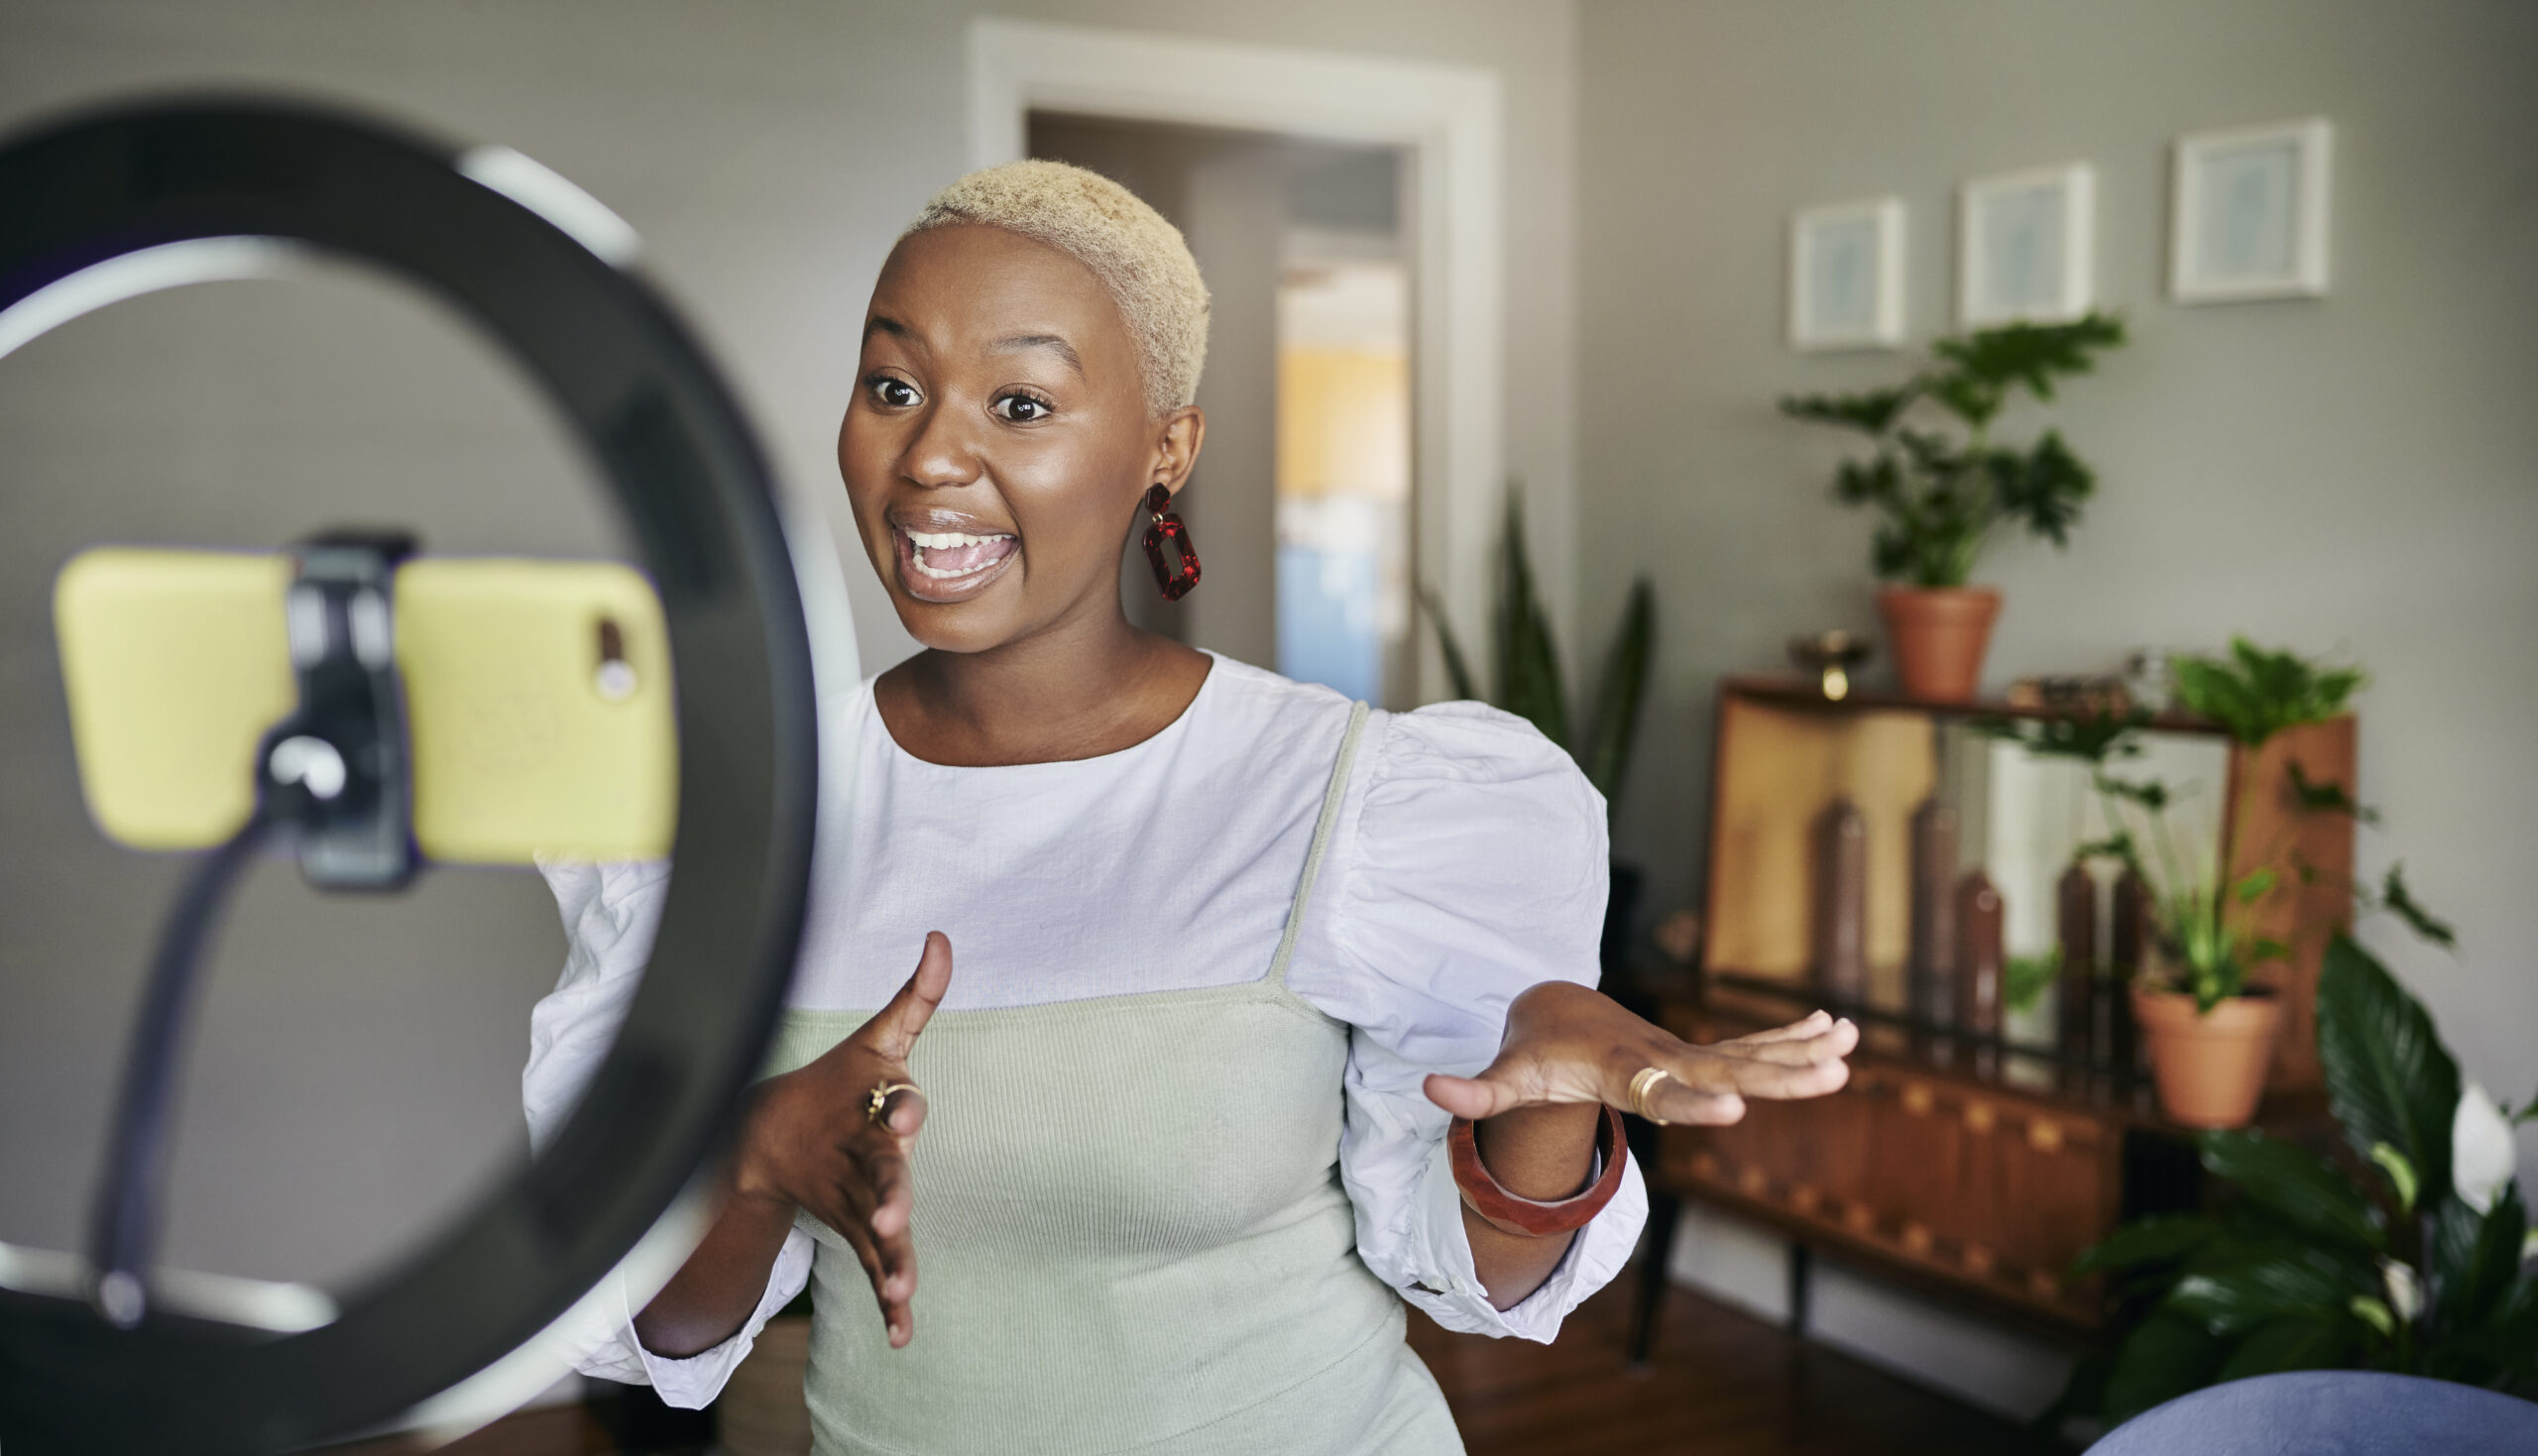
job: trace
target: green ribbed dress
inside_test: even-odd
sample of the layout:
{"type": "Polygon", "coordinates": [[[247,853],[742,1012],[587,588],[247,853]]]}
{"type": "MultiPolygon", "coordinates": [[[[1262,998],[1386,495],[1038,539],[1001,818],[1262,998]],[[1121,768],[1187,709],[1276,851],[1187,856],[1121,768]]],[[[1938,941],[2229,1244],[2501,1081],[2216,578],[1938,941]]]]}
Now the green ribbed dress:
{"type": "MultiPolygon", "coordinates": [[[[937,1012],[909,1064],[929,1102],[912,1161],[919,1283],[912,1344],[890,1350],[863,1268],[836,1233],[813,1222],[815,1322],[807,1393],[821,1456],[1091,1456],[1133,1452],[1145,1456],[1443,1456],[1463,1449],[1437,1385],[1403,1342],[1404,1304],[1356,1256],[1353,1213],[1337,1173],[1348,1029],[1292,993],[1284,977],[1367,714],[1353,711],[1278,950],[1261,978],[1236,984],[1008,1008],[937,1012]]],[[[862,1024],[869,1012],[796,1011],[782,1025],[770,1072],[803,1066],[862,1024]]]]}

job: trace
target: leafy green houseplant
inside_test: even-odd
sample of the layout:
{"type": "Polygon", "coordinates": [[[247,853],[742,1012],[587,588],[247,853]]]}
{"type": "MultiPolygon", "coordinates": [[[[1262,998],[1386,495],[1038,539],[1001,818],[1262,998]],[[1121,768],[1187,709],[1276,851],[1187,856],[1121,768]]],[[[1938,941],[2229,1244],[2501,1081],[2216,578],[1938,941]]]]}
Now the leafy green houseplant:
{"type": "Polygon", "coordinates": [[[2341,1148],[2312,1148],[2250,1131],[2207,1131],[2197,1138],[2200,1160],[2225,1192],[2209,1211],[2155,1216],[2131,1223],[2081,1257],[2074,1273],[2107,1275],[2120,1309],[2106,1346],[2082,1360],[2053,1414],[2092,1414],[2112,1424],[2192,1389],[2285,1370],[2350,1368],[2394,1371],[2538,1396],[2538,1241],[2512,1171],[2511,1122],[2538,1114],[2538,1097],[2511,1119],[2462,1074],[2422,1006],[2357,941],[2338,935],[2328,949],[2319,988],[2318,1051],[2341,1148]]]}
{"type": "Polygon", "coordinates": [[[2005,525],[2018,524],[2061,547],[2095,488],[2095,475],[2050,427],[2023,449],[1994,439],[1997,416],[2021,389],[2042,402],[2054,399],[2059,381],[2093,371],[2097,355],[2125,343],[2121,319],[2095,311],[2069,323],[2009,325],[1935,340],[1930,365],[1900,386],[1860,392],[1786,396],[1779,407],[1794,418],[1846,427],[1868,437],[1872,453],[1840,465],[1834,487],[1837,500],[1880,512],[1871,561],[1883,583],[1878,602],[1906,691],[1917,697],[1960,702],[1974,695],[1999,594],[1967,584],[1985,544],[2005,525]]]}
{"type": "MultiPolygon", "coordinates": [[[[2163,821],[2170,791],[2158,782],[2126,781],[2101,770],[2095,780],[2113,822],[2126,827],[2108,844],[2155,888],[2149,937],[2156,958],[2137,972],[2131,993],[2134,1014],[2146,1037],[2162,1105],[2175,1120],[2205,1127],[2243,1126],[2253,1113],[2279,1028],[2280,1006],[2250,981],[2254,967],[2289,955],[2292,948],[2258,921],[2275,898],[2303,888],[2317,873],[2275,843],[2233,854],[2241,866],[2187,864],[2163,821]],[[2146,840],[2159,860],[2155,876],[2140,863],[2136,847],[2146,840]]],[[[2251,771],[2241,774],[2232,820],[2242,831],[2257,822],[2262,793],[2292,794],[2302,809],[2357,811],[2343,785],[2311,785],[2294,761],[2280,783],[2252,770],[2258,750],[2287,729],[2328,722],[2341,714],[2365,679],[2360,669],[2324,667],[2286,651],[2260,649],[2242,636],[2225,656],[2177,655],[2168,664],[2177,706],[2221,727],[2245,752],[2251,771]]],[[[2288,935],[2332,935],[2342,925],[2301,925],[2295,898],[2288,935]]]]}
{"type": "MultiPolygon", "coordinates": [[[[1525,542],[1521,492],[1511,488],[1497,563],[1496,598],[1491,611],[1490,664],[1495,696],[1487,696],[1433,591],[1421,594],[1437,626],[1449,682],[1457,698],[1486,702],[1525,719],[1573,756],[1611,812],[1629,767],[1653,653],[1655,616],[1653,586],[1643,577],[1633,583],[1620,624],[1606,654],[1583,736],[1575,736],[1556,640],[1536,585],[1525,542]]],[[[1640,881],[1636,867],[1615,863],[1603,948],[1610,969],[1636,902],[1640,881]]]]}

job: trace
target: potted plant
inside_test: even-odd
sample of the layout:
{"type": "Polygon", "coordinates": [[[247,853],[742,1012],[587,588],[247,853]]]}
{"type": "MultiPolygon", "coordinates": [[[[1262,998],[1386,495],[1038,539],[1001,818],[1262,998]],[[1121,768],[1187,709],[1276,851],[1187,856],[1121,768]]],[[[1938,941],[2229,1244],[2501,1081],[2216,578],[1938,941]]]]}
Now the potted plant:
{"type": "MultiPolygon", "coordinates": [[[[2130,1223],[2080,1257],[2073,1273],[2108,1275],[2117,1309],[2106,1344],[2080,1361],[2046,1423],[2077,1414],[2113,1424],[2187,1392],[2230,1380],[2304,1368],[2394,1371],[2538,1397],[2538,1274],[2527,1258],[2538,1238],[2513,1176],[2512,1124],[2538,1116],[2538,1096],[2512,1114],[2464,1077],[2425,1011],[2358,942],[2338,935],[2326,952],[2319,990],[2318,1054],[2343,1149],[2338,1157],[2247,1130],[2200,1134],[2199,1159],[2222,1192],[2208,1210],[2151,1216],[2130,1223]]],[[[2448,932],[2411,906],[2408,923],[2448,932]]]]}
{"type": "MultiPolygon", "coordinates": [[[[2263,902],[2315,877],[2312,866],[2284,860],[2278,843],[2237,857],[2247,868],[2233,879],[2226,865],[2187,866],[2162,822],[2168,790],[2156,782],[2122,782],[2101,771],[2095,779],[2117,824],[2137,813],[2162,863],[2155,878],[2134,860],[2136,873],[2153,886],[2152,961],[2137,969],[2129,995],[2149,1054],[2162,1107],[2174,1120],[2202,1128],[2239,1127],[2251,1119],[2279,1032],[2281,1006],[2270,991],[2250,981],[2255,966],[2288,955],[2291,948],[2250,926],[2263,902]]],[[[2285,728],[2329,721],[2340,714],[2365,679],[2360,669],[2323,667],[2287,651],[2261,650],[2242,636],[2226,657],[2179,655],[2169,665],[2176,706],[2217,724],[2257,763],[2257,751],[2285,728]]],[[[2292,792],[2303,808],[2356,812],[2342,785],[2312,785],[2294,762],[2273,792],[2292,792]]],[[[2252,824],[2266,781],[2243,772],[2231,821],[2242,829],[2252,824]]],[[[2140,839],[2127,831],[2110,843],[2128,856],[2140,839]]],[[[2292,934],[2332,934],[2337,926],[2295,927],[2292,934]]],[[[2403,903],[2402,880],[2391,880],[2392,897],[2403,903]]]]}
{"type": "Polygon", "coordinates": [[[1995,589],[1968,585],[1975,563],[1996,528],[2013,521],[2062,547],[2094,486],[2094,475],[2049,427],[2023,450],[1991,437],[1994,420],[2020,387],[2041,401],[2055,398],[2056,380],[2092,372],[2096,355],[2126,341],[2121,319],[2094,311],[2067,324],[2014,324],[1934,341],[1934,364],[1900,386],[1866,392],[1784,396],[1779,407],[1792,417],[1848,427],[1870,437],[1873,454],[1841,464],[1835,482],[1836,499],[1882,512],[1871,559],[1882,585],[1877,600],[1903,686],[1914,698],[1962,702],[1974,697],[2000,597],[1995,589]],[[1955,432],[1912,422],[1933,412],[1953,422],[1955,432]]]}
{"type": "MultiPolygon", "coordinates": [[[[1653,588],[1645,577],[1634,582],[1617,632],[1608,650],[1584,739],[1572,740],[1568,703],[1551,623],[1536,591],[1525,540],[1520,489],[1511,488],[1499,556],[1498,591],[1492,614],[1492,665],[1497,697],[1487,699],[1433,591],[1421,593],[1437,627],[1449,682],[1457,698],[1486,702],[1528,720],[1548,737],[1570,752],[1611,811],[1629,765],[1653,650],[1654,615],[1653,588]]],[[[1638,867],[1614,861],[1600,957],[1607,971],[1619,970],[1642,882],[1638,867]]]]}

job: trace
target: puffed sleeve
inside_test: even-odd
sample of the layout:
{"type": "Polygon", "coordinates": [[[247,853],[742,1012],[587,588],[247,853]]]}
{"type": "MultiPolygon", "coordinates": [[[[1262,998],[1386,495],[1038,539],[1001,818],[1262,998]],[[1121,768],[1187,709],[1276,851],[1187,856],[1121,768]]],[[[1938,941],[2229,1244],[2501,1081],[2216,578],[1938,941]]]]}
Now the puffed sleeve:
{"type": "Polygon", "coordinates": [[[1372,720],[1359,752],[1371,760],[1354,775],[1289,976],[1296,993],[1352,1028],[1340,1160],[1343,1182],[1355,1208],[1359,1254],[1372,1271],[1449,1330],[1551,1341],[1569,1310],[1610,1281],[1631,1255],[1647,1216],[1647,1197],[1636,1167],[1539,1289],[1509,1310],[1494,1309],[1477,1279],[1444,1142],[1450,1118],[1424,1095],[1423,1080],[1432,1070],[1471,1075],[1495,1058],[1509,1001],[1529,986],[1555,978],[1593,986],[1610,871],[1603,802],[1567,754],[1523,721],[1477,704],[1451,703],[1372,720]]]}
{"type": "MultiPolygon", "coordinates": [[[[664,861],[595,864],[540,860],[539,867],[556,899],[568,940],[568,954],[557,987],[531,1011],[531,1053],[523,1074],[523,1102],[533,1148],[542,1149],[566,1119],[616,1038],[635,993],[657,930],[670,870],[664,861]]],[[[650,1384],[666,1405],[700,1409],[716,1397],[769,1318],[800,1292],[808,1281],[813,1249],[811,1237],[797,1228],[787,1235],[762,1297],[743,1328],[723,1343],[686,1359],[665,1358],[643,1348],[633,1327],[634,1307],[624,1269],[612,1272],[551,1334],[560,1354],[583,1374],[628,1384],[650,1384]]]]}

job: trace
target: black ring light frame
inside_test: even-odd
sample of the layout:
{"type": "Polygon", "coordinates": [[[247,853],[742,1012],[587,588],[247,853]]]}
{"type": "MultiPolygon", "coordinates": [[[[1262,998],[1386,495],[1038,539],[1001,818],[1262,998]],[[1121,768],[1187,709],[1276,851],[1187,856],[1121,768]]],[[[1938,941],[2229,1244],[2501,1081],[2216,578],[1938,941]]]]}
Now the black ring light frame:
{"type": "Polygon", "coordinates": [[[577,1112],[542,1155],[456,1225],[317,1329],[282,1336],[157,1310],[131,1331],[113,1328],[82,1300],[0,1290],[0,1446],[13,1456],[68,1451],[262,1451],[293,1449],[380,1422],[477,1374],[533,1339],[611,1272],[684,1190],[720,1140],[763,1055],[794,959],[808,876],[816,780],[814,696],[805,621],[767,472],[736,405],[692,339],[652,291],[532,209],[460,173],[455,151],[330,111],[273,102],[170,102],[98,114],[20,139],[0,152],[0,310],[79,271],[145,249],[208,238],[284,239],[400,274],[483,326],[537,380],[603,466],[665,607],[676,680],[679,785],[674,875],[651,962],[624,1028],[577,1112]]]}

